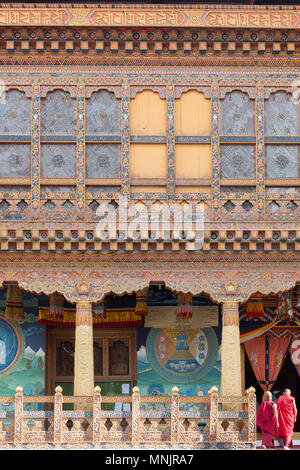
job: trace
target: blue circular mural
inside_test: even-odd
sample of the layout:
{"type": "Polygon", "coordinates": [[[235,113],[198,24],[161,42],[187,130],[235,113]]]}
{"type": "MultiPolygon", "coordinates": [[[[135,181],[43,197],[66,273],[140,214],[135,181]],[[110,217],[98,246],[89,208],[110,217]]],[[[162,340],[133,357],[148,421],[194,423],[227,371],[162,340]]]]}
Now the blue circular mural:
{"type": "Polygon", "coordinates": [[[192,330],[176,330],[152,328],[148,335],[146,348],[147,352],[147,357],[155,372],[166,380],[170,382],[181,384],[196,382],[203,377],[208,374],[217,361],[219,345],[216,334],[212,328],[205,328],[198,331],[192,330]]]}
{"type": "Polygon", "coordinates": [[[21,338],[16,326],[10,321],[6,319],[0,318],[0,374],[2,374],[12,367],[16,362],[20,354],[21,348],[21,338]]]}

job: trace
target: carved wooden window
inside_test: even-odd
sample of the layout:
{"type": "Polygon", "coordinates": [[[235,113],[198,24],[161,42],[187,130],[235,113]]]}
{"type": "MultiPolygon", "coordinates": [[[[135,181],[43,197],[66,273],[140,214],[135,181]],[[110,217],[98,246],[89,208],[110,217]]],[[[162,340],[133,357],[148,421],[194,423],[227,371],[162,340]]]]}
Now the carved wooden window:
{"type": "Polygon", "coordinates": [[[179,96],[175,94],[175,163],[176,191],[183,192],[201,192],[210,191],[212,165],[211,164],[211,100],[200,91],[191,89],[183,91],[179,96]]]}
{"type": "Polygon", "coordinates": [[[41,146],[41,177],[47,179],[67,179],[67,180],[75,178],[75,144],[57,143],[43,143],[41,146]]]}
{"type": "Polygon", "coordinates": [[[120,164],[120,144],[106,143],[100,144],[90,144],[86,145],[86,177],[89,179],[97,178],[100,179],[116,179],[120,178],[121,173],[120,164]]]}
{"type": "Polygon", "coordinates": [[[27,92],[15,88],[11,88],[4,92],[1,98],[0,109],[0,192],[5,193],[12,194],[14,198],[0,199],[0,216],[2,220],[9,219],[26,219],[30,210],[30,190],[31,162],[31,98],[27,96],[27,92]]]}
{"type": "Polygon", "coordinates": [[[109,376],[127,376],[129,373],[129,343],[128,338],[120,338],[116,339],[109,339],[109,376]]]}
{"type": "Polygon", "coordinates": [[[25,93],[15,89],[11,89],[6,92],[0,104],[0,136],[25,136],[30,137],[31,131],[31,102],[30,98],[26,97],[25,93]]]}
{"type": "Polygon", "coordinates": [[[66,377],[72,377],[74,374],[75,345],[74,340],[66,339],[57,340],[56,347],[56,376],[65,378],[66,377]]]}
{"type": "Polygon", "coordinates": [[[247,144],[243,145],[239,144],[232,145],[226,144],[222,144],[221,165],[221,177],[224,179],[231,179],[235,180],[244,179],[255,179],[255,146],[247,144]]]}
{"type": "MultiPolygon", "coordinates": [[[[94,369],[95,383],[103,384],[103,388],[107,388],[110,383],[120,382],[130,382],[132,385],[136,380],[136,330],[125,328],[94,328],[94,369]]],[[[47,327],[47,334],[46,349],[47,367],[46,388],[48,393],[53,393],[56,385],[60,384],[67,393],[73,393],[75,350],[75,332],[74,328],[57,328],[47,327]]]]}
{"type": "MultiPolygon", "coordinates": [[[[75,346],[75,340],[72,338],[67,337],[56,340],[55,363],[55,375],[57,380],[62,379],[69,378],[69,379],[74,377],[75,346]]],[[[94,342],[94,370],[95,376],[99,377],[103,375],[103,353],[102,340],[96,339],[94,342]]]]}
{"type": "Polygon", "coordinates": [[[299,105],[293,102],[292,94],[284,90],[280,90],[270,94],[265,101],[265,144],[266,166],[265,171],[267,192],[272,191],[272,187],[280,184],[277,192],[292,192],[297,191],[294,186],[298,186],[298,181],[289,182],[289,180],[296,180],[300,177],[299,166],[299,105]]]}
{"type": "Polygon", "coordinates": [[[24,92],[14,89],[5,92],[0,105],[0,178],[21,179],[26,178],[30,178],[30,159],[31,121],[31,99],[27,98],[24,92]]]}
{"type": "Polygon", "coordinates": [[[41,134],[44,136],[74,136],[76,133],[75,106],[75,99],[71,97],[70,93],[63,90],[54,90],[48,92],[45,98],[41,98],[41,134]]]}
{"type": "Polygon", "coordinates": [[[89,190],[104,192],[113,184],[116,184],[115,190],[120,190],[121,167],[121,100],[111,91],[103,89],[91,92],[85,99],[85,133],[86,137],[85,156],[85,164],[86,182],[89,190]]]}
{"type": "Polygon", "coordinates": [[[221,136],[233,137],[236,136],[242,137],[243,136],[255,136],[254,119],[255,114],[254,111],[254,100],[250,99],[247,93],[237,90],[226,94],[224,98],[221,101],[221,136]]]}
{"type": "Polygon", "coordinates": [[[281,144],[274,144],[268,145],[267,143],[266,148],[266,178],[269,179],[289,179],[287,178],[295,179],[299,178],[299,145],[281,144]]]}
{"type": "Polygon", "coordinates": [[[120,104],[120,99],[116,97],[114,93],[106,90],[100,90],[92,93],[90,98],[86,98],[85,114],[86,112],[85,121],[86,137],[97,136],[114,136],[120,140],[120,113],[121,109],[120,104]]]}
{"type": "Polygon", "coordinates": [[[0,143],[0,178],[30,178],[30,145],[22,143],[0,143]]]}
{"type": "MultiPolygon", "coordinates": [[[[40,132],[41,136],[40,157],[40,175],[42,185],[52,184],[55,191],[61,193],[60,183],[70,184],[69,191],[75,184],[76,170],[76,100],[69,92],[61,89],[55,89],[47,92],[46,96],[41,96],[41,115],[40,132]]],[[[41,187],[43,193],[46,186],[41,187]]]]}
{"type": "Polygon", "coordinates": [[[256,150],[255,145],[256,141],[255,130],[255,101],[252,96],[253,92],[250,89],[249,93],[243,90],[232,90],[224,93],[224,89],[220,99],[220,112],[221,116],[220,129],[220,167],[221,189],[221,193],[255,193],[256,187],[256,150]]]}
{"type": "Polygon", "coordinates": [[[292,102],[292,94],[285,91],[278,91],[271,94],[265,101],[265,137],[294,137],[298,136],[299,130],[298,124],[299,120],[298,115],[298,105],[292,102]]]}

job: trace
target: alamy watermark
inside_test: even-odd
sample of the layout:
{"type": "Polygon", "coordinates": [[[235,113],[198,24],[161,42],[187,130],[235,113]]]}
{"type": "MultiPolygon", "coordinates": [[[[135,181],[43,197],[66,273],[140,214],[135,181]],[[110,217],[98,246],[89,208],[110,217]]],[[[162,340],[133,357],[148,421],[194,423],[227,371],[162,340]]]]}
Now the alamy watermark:
{"type": "Polygon", "coordinates": [[[298,105],[300,101],[300,77],[299,79],[293,80],[292,83],[292,100],[293,104],[298,105]]]}
{"type": "Polygon", "coordinates": [[[0,79],[0,104],[6,104],[6,92],[5,83],[4,81],[0,79]]]}
{"type": "Polygon", "coordinates": [[[194,241],[198,249],[203,247],[205,215],[205,206],[202,202],[172,203],[161,202],[148,205],[134,201],[130,202],[126,196],[120,196],[117,201],[102,201],[96,210],[96,215],[99,219],[96,229],[96,236],[102,240],[119,240],[170,241],[174,240],[191,242],[194,241]]]}

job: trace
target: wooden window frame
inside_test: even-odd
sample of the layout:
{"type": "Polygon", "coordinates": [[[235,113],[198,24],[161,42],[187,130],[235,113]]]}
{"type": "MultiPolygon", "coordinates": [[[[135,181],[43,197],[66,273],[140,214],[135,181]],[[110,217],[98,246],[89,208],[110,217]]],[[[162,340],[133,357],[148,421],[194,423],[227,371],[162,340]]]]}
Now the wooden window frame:
{"type": "MultiPolygon", "coordinates": [[[[94,381],[98,383],[101,382],[127,382],[131,381],[134,387],[137,382],[137,332],[135,328],[94,328],[93,335],[94,340],[102,339],[103,374],[103,376],[95,376],[94,381]],[[128,338],[129,350],[129,375],[109,375],[109,339],[121,339],[128,338]]],[[[45,385],[46,395],[53,395],[56,382],[74,382],[74,376],[56,376],[56,344],[57,340],[75,340],[75,328],[71,327],[53,327],[47,326],[46,331],[46,360],[45,385]]]]}

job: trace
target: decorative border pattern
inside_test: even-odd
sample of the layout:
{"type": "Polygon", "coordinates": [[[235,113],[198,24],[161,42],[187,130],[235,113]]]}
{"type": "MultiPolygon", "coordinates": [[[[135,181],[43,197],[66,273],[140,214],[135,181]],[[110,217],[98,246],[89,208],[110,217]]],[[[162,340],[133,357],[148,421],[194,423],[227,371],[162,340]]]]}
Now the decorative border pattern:
{"type": "Polygon", "coordinates": [[[130,197],[130,158],[129,160],[130,152],[130,87],[129,83],[127,79],[124,79],[122,86],[122,91],[121,114],[121,160],[122,182],[122,195],[126,197],[130,197]]]}
{"type": "Polygon", "coordinates": [[[218,85],[215,80],[212,86],[211,97],[211,108],[212,118],[211,143],[212,165],[212,220],[218,220],[220,197],[220,150],[219,139],[220,117],[219,89],[218,85]]]}
{"type": "Polygon", "coordinates": [[[256,180],[257,202],[257,220],[263,220],[265,216],[265,160],[264,137],[264,89],[262,84],[258,84],[257,88],[256,97],[256,154],[256,180]]]}
{"type": "Polygon", "coordinates": [[[208,257],[199,261],[192,261],[190,256],[184,260],[174,261],[174,254],[169,261],[164,253],[160,253],[155,260],[147,260],[147,253],[142,253],[138,258],[133,255],[129,261],[127,253],[121,255],[108,258],[103,254],[82,257],[80,253],[73,253],[53,254],[50,258],[48,253],[37,256],[36,254],[28,256],[25,262],[24,257],[11,254],[9,261],[6,254],[0,252],[0,286],[6,281],[18,282],[20,287],[30,292],[49,294],[56,292],[63,294],[70,303],[77,303],[81,298],[82,287],[84,283],[86,300],[97,303],[102,300],[106,294],[112,292],[118,295],[133,293],[148,287],[151,282],[165,283],[165,286],[173,291],[198,295],[203,292],[210,295],[214,302],[244,302],[254,293],[259,292],[264,295],[276,292],[281,292],[293,288],[300,277],[300,262],[277,262],[274,270],[274,255],[271,261],[264,260],[253,263],[230,258],[224,263],[219,255],[214,261],[209,261],[208,257]]]}
{"type": "Polygon", "coordinates": [[[265,8],[226,6],[221,8],[218,6],[205,8],[202,4],[189,9],[171,5],[165,6],[149,6],[123,5],[114,9],[104,5],[101,9],[77,5],[65,5],[59,8],[57,6],[37,4],[33,5],[2,5],[0,11],[0,26],[27,26],[33,24],[37,26],[66,26],[135,27],[145,26],[150,27],[196,27],[251,28],[272,28],[276,29],[299,28],[300,18],[300,10],[286,7],[282,10],[274,7],[265,8]]]}
{"type": "Polygon", "coordinates": [[[167,96],[167,130],[166,128],[167,136],[167,196],[170,200],[174,199],[175,193],[175,121],[175,111],[174,88],[172,82],[168,83],[166,92],[167,96]]]}
{"type": "Polygon", "coordinates": [[[34,84],[32,94],[32,104],[31,127],[31,140],[32,138],[31,147],[31,199],[32,217],[35,221],[39,218],[40,202],[40,144],[39,140],[40,134],[40,88],[38,84],[34,84]]]}
{"type": "Polygon", "coordinates": [[[77,130],[76,134],[77,138],[76,147],[76,174],[77,182],[76,186],[77,208],[77,216],[79,220],[85,220],[85,127],[84,123],[85,109],[85,87],[80,84],[77,91],[77,95],[76,120],[77,130]]]}

